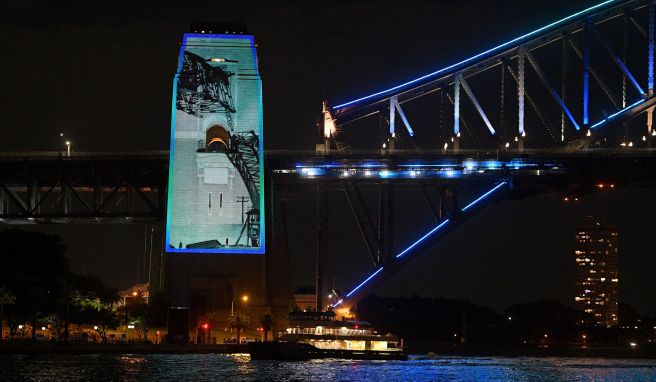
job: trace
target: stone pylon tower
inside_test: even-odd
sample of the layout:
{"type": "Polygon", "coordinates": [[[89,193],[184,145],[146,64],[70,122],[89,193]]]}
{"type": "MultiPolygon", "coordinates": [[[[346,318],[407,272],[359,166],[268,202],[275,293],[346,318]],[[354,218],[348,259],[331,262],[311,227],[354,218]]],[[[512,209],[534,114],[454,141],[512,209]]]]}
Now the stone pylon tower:
{"type": "Polygon", "coordinates": [[[277,325],[284,325],[288,306],[294,303],[289,281],[284,240],[276,247],[273,211],[264,183],[262,82],[260,78],[255,41],[242,25],[192,25],[192,32],[184,35],[173,85],[171,148],[165,246],[167,255],[167,288],[174,305],[191,307],[191,331],[208,322],[212,337],[230,336],[229,316],[244,315],[248,320],[245,336],[256,337],[261,318],[266,313],[273,314],[277,325]]]}

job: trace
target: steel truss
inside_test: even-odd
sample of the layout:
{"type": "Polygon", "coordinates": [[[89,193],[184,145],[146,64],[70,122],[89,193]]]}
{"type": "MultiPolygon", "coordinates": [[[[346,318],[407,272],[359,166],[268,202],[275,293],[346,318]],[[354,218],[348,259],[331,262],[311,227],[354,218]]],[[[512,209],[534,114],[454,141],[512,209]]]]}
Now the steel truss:
{"type": "MultiPolygon", "coordinates": [[[[585,148],[602,140],[602,128],[614,119],[648,113],[651,121],[654,91],[654,0],[610,0],[577,13],[445,68],[383,91],[335,106],[329,111],[340,132],[348,124],[379,113],[389,118],[379,146],[389,154],[400,147],[394,143],[402,137],[407,141],[406,148],[418,145],[413,138],[422,136],[417,127],[412,128],[404,108],[410,102],[437,92],[441,100],[434,110],[440,110],[442,127],[448,121],[452,121],[452,132],[422,148],[457,152],[468,144],[479,148],[480,134],[471,131],[473,121],[480,120],[494,143],[495,148],[522,151],[530,141],[532,148],[561,147],[567,150],[585,148]],[[484,99],[477,95],[475,90],[490,87],[489,74],[494,68],[499,68],[499,91],[496,99],[487,95],[484,99]],[[510,119],[507,74],[511,75],[516,91],[515,118],[510,119]],[[463,91],[477,116],[465,123],[463,91]],[[638,32],[646,49],[637,51],[635,39],[629,39],[629,34],[638,32]],[[555,64],[543,56],[553,55],[553,48],[563,56],[555,64]],[[550,138],[549,142],[530,137],[540,135],[537,129],[543,129],[550,138]],[[451,104],[450,115],[445,118],[444,94],[451,104]],[[396,130],[397,115],[402,121],[406,130],[396,130]],[[560,72],[560,90],[555,85],[554,72],[560,72]],[[636,70],[642,66],[646,67],[646,73],[638,76],[636,70]],[[552,99],[553,107],[543,101],[544,96],[552,99]],[[527,124],[529,116],[539,124],[527,124]],[[640,22],[646,17],[648,24],[645,28],[640,22]],[[580,78],[572,78],[573,73],[582,73],[580,78]],[[497,122],[492,119],[492,114],[500,116],[497,122]],[[573,52],[578,61],[570,59],[573,52]],[[509,124],[514,126],[514,132],[509,130],[509,124]],[[558,128],[552,121],[560,121],[558,128]],[[608,110],[609,103],[615,110],[608,110]],[[618,88],[621,96],[615,95],[618,88]]],[[[647,147],[651,147],[653,137],[650,123],[644,133],[647,147]]]]}
{"type": "Polygon", "coordinates": [[[317,306],[326,307],[325,274],[324,266],[327,246],[326,231],[339,232],[339,228],[328,223],[327,212],[333,209],[345,209],[351,212],[367,256],[371,261],[372,269],[366,278],[342,292],[336,289],[340,300],[331,302],[341,316],[375,288],[398,272],[409,262],[423,254],[447,234],[490,205],[508,196],[519,198],[545,191],[558,191],[580,197],[587,193],[598,191],[600,183],[619,187],[652,185],[656,183],[656,157],[653,150],[619,151],[614,152],[586,151],[554,156],[552,151],[547,150],[519,160],[512,153],[494,158],[472,160],[469,152],[447,157],[436,152],[431,155],[399,151],[393,156],[377,156],[377,152],[355,155],[307,156],[272,154],[266,158],[272,168],[276,186],[274,193],[315,191],[317,196],[317,306]],[[416,238],[402,245],[395,233],[395,216],[399,216],[399,208],[407,208],[410,204],[418,207],[433,218],[431,226],[416,226],[416,238]],[[329,202],[328,194],[344,194],[343,202],[329,202]],[[408,199],[408,191],[416,196],[408,199]]]}
{"type": "Polygon", "coordinates": [[[124,222],[164,220],[168,172],[168,152],[145,154],[92,154],[78,153],[68,156],[64,153],[28,153],[6,154],[0,157],[0,222],[8,223],[25,222],[43,223],[94,222],[124,222]]]}

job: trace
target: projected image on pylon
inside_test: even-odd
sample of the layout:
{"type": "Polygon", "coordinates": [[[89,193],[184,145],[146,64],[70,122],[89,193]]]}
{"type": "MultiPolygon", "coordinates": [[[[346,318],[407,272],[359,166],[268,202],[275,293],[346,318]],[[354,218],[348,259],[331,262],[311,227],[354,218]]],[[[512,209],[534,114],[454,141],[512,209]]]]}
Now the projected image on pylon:
{"type": "Polygon", "coordinates": [[[177,71],[174,79],[167,216],[167,252],[216,253],[264,253],[264,221],[262,191],[263,187],[262,132],[262,104],[261,85],[253,36],[244,35],[185,34],[180,53],[177,71]]]}

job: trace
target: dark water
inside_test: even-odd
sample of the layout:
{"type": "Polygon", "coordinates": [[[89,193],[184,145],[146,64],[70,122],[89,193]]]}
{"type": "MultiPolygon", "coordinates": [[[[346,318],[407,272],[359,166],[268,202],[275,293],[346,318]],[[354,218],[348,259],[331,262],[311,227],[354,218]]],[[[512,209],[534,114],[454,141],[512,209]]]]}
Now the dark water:
{"type": "Polygon", "coordinates": [[[533,381],[557,382],[564,381],[656,381],[656,360],[579,359],[571,358],[498,358],[494,357],[476,358],[448,357],[433,359],[412,359],[408,361],[375,361],[321,360],[302,362],[251,361],[249,355],[167,355],[158,354],[154,355],[76,355],[0,356],[0,381],[191,381],[195,382],[208,381],[533,381]]]}

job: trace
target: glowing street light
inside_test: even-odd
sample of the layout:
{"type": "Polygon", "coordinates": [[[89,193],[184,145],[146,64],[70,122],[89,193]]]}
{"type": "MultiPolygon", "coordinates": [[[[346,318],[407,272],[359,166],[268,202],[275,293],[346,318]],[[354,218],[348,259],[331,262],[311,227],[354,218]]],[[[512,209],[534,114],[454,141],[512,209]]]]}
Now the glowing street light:
{"type": "MultiPolygon", "coordinates": [[[[247,303],[249,299],[249,296],[247,295],[243,295],[241,298],[241,299],[243,303],[247,303]]],[[[234,316],[234,296],[231,302],[231,316],[234,316]]]]}
{"type": "Polygon", "coordinates": [[[70,157],[71,149],[71,143],[70,141],[66,141],[65,143],[67,147],[67,156],[70,157]]]}

